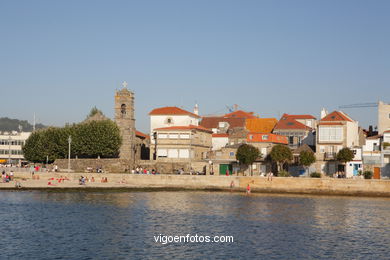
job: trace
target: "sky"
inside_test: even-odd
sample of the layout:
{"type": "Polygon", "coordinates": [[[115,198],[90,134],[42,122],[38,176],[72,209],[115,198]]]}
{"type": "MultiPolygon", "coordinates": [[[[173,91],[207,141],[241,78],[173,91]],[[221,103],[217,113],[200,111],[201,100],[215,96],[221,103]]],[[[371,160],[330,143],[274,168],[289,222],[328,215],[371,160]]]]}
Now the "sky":
{"type": "MultiPolygon", "coordinates": [[[[136,125],[139,130],[149,132],[149,113],[152,109],[163,106],[178,106],[191,111],[197,102],[201,115],[220,114],[228,112],[227,107],[237,103],[241,109],[254,112],[262,117],[279,117],[282,113],[297,114],[312,114],[318,118],[322,107],[330,111],[337,110],[340,105],[381,101],[390,102],[390,1],[328,0],[278,0],[260,1],[239,0],[117,1],[73,1],[11,1],[1,0],[0,8],[0,117],[4,116],[32,121],[34,112],[39,123],[58,126],[84,120],[91,108],[95,106],[112,118],[114,114],[114,94],[124,80],[128,82],[128,88],[135,92],[136,125]]],[[[375,107],[343,110],[364,127],[377,124],[377,111],[375,107]]]]}

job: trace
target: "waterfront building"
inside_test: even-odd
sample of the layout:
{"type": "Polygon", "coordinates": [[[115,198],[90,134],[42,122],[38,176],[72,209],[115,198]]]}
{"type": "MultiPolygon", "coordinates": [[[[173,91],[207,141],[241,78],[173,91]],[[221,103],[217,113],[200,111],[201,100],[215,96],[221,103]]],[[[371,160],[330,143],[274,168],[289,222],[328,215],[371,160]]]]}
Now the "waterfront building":
{"type": "Polygon", "coordinates": [[[31,132],[25,132],[12,131],[8,132],[0,132],[0,164],[14,164],[19,165],[24,162],[24,158],[22,148],[28,138],[31,134],[31,132]]]}
{"type": "Polygon", "coordinates": [[[212,131],[201,126],[189,125],[187,126],[174,126],[158,128],[154,128],[155,136],[154,148],[156,151],[156,160],[162,162],[196,162],[203,161],[206,157],[207,152],[211,151],[211,137],[212,131]]]}
{"type": "Polygon", "coordinates": [[[306,144],[312,147],[315,146],[315,136],[314,132],[316,127],[316,118],[311,115],[295,115],[283,114],[283,115],[274,128],[273,133],[285,136],[288,138],[288,144],[291,149],[295,149],[302,145],[302,144],[306,144]]]}
{"type": "Polygon", "coordinates": [[[354,120],[342,111],[335,111],[329,114],[321,112],[321,119],[317,125],[316,145],[317,171],[331,176],[338,171],[345,172],[347,177],[358,176],[359,171],[363,169],[363,164],[361,160],[361,152],[359,153],[360,148],[362,144],[360,135],[364,135],[360,128],[359,130],[358,122],[354,120]],[[356,157],[353,161],[346,165],[339,163],[336,158],[337,153],[343,148],[348,147],[356,153],[356,157]]]}

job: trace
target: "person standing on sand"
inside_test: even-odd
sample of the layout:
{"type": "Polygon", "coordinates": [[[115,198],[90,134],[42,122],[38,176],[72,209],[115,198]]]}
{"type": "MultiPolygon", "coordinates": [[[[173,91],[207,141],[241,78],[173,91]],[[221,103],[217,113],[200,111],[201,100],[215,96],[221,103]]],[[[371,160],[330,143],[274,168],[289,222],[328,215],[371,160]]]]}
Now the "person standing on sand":
{"type": "Polygon", "coordinates": [[[246,189],[246,194],[250,194],[251,192],[251,188],[249,182],[246,189]]]}
{"type": "Polygon", "coordinates": [[[271,170],[268,174],[267,180],[270,181],[272,181],[273,175],[272,171],[271,170]]]}

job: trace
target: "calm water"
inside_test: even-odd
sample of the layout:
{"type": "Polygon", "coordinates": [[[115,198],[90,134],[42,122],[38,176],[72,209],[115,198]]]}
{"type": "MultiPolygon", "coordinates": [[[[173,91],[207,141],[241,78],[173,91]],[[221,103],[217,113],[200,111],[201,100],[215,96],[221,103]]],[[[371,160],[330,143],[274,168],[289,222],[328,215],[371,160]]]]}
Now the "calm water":
{"type": "Polygon", "coordinates": [[[235,193],[199,192],[0,192],[0,259],[249,259],[390,259],[390,199],[365,198],[256,195],[246,196],[235,193]],[[184,243],[163,245],[154,242],[154,237],[160,234],[169,235],[228,235],[234,237],[234,242],[221,244],[211,243],[184,243]]]}

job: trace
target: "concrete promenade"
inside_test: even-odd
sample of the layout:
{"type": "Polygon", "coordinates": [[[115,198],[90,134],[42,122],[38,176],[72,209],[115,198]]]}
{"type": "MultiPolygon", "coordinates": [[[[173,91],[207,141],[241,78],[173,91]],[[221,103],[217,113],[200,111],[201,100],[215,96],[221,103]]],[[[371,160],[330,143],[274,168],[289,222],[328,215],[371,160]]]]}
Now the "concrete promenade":
{"type": "Polygon", "coordinates": [[[216,190],[227,191],[231,190],[244,192],[249,183],[252,192],[267,193],[313,194],[324,195],[370,196],[381,197],[390,197],[390,180],[339,179],[325,178],[292,178],[274,177],[272,181],[268,181],[266,177],[252,176],[254,177],[218,176],[162,175],[115,174],[79,173],[42,173],[34,175],[40,179],[33,179],[30,173],[15,173],[15,181],[8,183],[0,183],[0,189],[19,190],[44,189],[78,189],[82,190],[111,189],[123,189],[134,190],[138,189],[153,190],[216,190]],[[84,176],[91,180],[94,176],[95,182],[87,181],[85,185],[79,185],[78,180],[80,176],[84,176]],[[107,177],[108,183],[102,183],[101,179],[107,177]],[[16,182],[21,183],[21,188],[14,187],[16,182]],[[57,181],[62,178],[66,178],[67,180],[57,181]]]}

